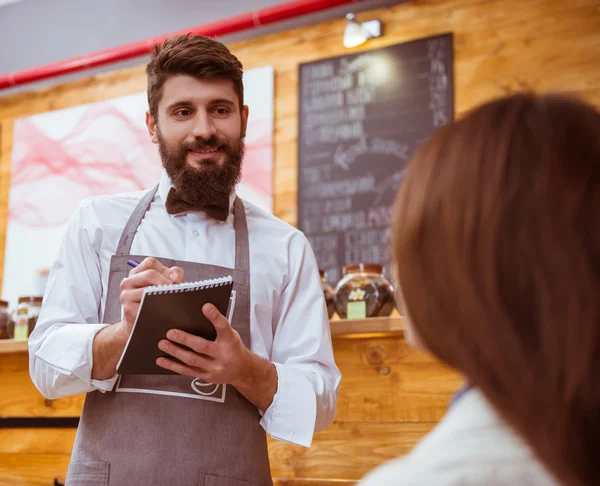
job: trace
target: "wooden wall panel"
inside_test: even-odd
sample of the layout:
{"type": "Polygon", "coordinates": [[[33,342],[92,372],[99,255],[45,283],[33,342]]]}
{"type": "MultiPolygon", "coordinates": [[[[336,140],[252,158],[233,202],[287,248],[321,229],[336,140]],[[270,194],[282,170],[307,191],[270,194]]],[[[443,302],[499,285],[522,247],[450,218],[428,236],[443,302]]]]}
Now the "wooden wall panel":
{"type": "Polygon", "coordinates": [[[327,430],[316,435],[315,440],[310,449],[291,445],[278,441],[269,441],[269,449],[274,477],[293,478],[330,478],[350,480],[358,480],[367,472],[383,462],[406,453],[433,427],[434,423],[370,422],[336,422],[327,430]]]}
{"type": "Polygon", "coordinates": [[[84,395],[55,400],[47,400],[41,395],[30,380],[28,368],[28,357],[26,353],[0,355],[0,391],[0,416],[9,417],[73,417],[79,415],[83,405],[84,395]]]}
{"type": "Polygon", "coordinates": [[[6,454],[0,453],[0,486],[53,486],[55,477],[58,481],[64,484],[67,468],[69,463],[70,455],[60,454],[37,454],[33,453],[13,454],[6,454]]]}
{"type": "MultiPolygon", "coordinates": [[[[359,15],[360,19],[381,18],[385,35],[353,50],[361,51],[451,31],[455,42],[455,103],[457,117],[490,98],[520,90],[571,92],[600,107],[600,0],[420,0],[359,15]]],[[[402,338],[378,339],[338,339],[334,342],[335,356],[343,374],[335,425],[316,436],[311,450],[271,440],[269,444],[277,486],[310,486],[351,485],[375,465],[405,452],[441,418],[453,393],[461,383],[459,376],[428,357],[407,348],[402,338]]],[[[346,20],[341,19],[230,45],[247,69],[269,64],[275,69],[274,198],[275,214],[293,225],[296,221],[297,93],[297,64],[346,53],[341,41],[346,20]]],[[[145,89],[143,65],[62,84],[40,91],[0,97],[0,278],[2,273],[7,216],[13,120],[25,116],[139,92],[145,89]]],[[[54,477],[64,481],[74,430],[27,430],[0,431],[0,484],[51,485],[54,477]]],[[[79,413],[83,397],[46,402],[29,382],[26,356],[14,357],[0,356],[0,416],[66,416],[79,413]]]]}

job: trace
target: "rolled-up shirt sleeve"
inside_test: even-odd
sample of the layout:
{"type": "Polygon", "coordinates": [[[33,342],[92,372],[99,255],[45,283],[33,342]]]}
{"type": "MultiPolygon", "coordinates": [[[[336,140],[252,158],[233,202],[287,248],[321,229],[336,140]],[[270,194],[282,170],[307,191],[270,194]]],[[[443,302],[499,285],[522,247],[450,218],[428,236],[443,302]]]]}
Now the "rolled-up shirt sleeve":
{"type": "Polygon", "coordinates": [[[58,256],[49,275],[42,309],[34,330],[28,340],[30,376],[36,387],[46,398],[55,399],[96,390],[106,391],[112,389],[117,377],[102,381],[92,380],[91,375],[93,363],[92,346],[95,334],[107,325],[99,323],[100,302],[102,297],[102,281],[98,249],[101,232],[93,227],[95,221],[84,200],[69,222],[58,256]]]}
{"type": "Polygon", "coordinates": [[[307,447],[311,445],[313,434],[328,427],[334,418],[341,375],[334,360],[328,316],[314,253],[304,235],[300,233],[290,242],[290,267],[287,272],[288,280],[273,313],[275,331],[271,359],[276,367],[278,375],[278,389],[271,404],[262,417],[261,424],[272,437],[307,447]]]}

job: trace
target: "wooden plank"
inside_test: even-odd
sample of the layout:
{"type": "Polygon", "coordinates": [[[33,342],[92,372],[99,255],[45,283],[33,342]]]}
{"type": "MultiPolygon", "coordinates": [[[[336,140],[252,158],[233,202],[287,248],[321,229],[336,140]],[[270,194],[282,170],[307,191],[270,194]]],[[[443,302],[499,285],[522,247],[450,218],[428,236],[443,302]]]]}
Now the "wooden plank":
{"type": "Polygon", "coordinates": [[[347,422],[334,424],[323,432],[316,434],[313,444],[309,449],[274,440],[269,440],[269,450],[274,477],[295,478],[332,478],[350,480],[358,480],[371,470],[384,462],[409,452],[419,440],[431,430],[435,424],[431,423],[420,423],[416,424],[375,422],[347,422]]]}
{"type": "Polygon", "coordinates": [[[10,353],[12,354],[0,355],[0,373],[22,371],[27,371],[29,366],[28,357],[28,353],[10,353]]]}
{"type": "Polygon", "coordinates": [[[73,447],[75,437],[76,429],[37,429],[27,428],[25,429],[0,429],[0,454],[33,454],[48,455],[57,454],[70,455],[73,447]]]}
{"type": "Polygon", "coordinates": [[[334,351],[336,362],[342,374],[342,379],[337,404],[336,421],[365,421],[369,420],[414,422],[423,421],[439,421],[445,413],[452,396],[463,383],[463,379],[459,374],[433,359],[429,355],[415,350],[406,345],[404,339],[399,337],[379,339],[342,339],[334,341],[334,351]]]}
{"type": "Polygon", "coordinates": [[[8,340],[0,339],[0,355],[4,354],[23,353],[28,353],[28,345],[27,340],[8,340]]]}
{"type": "Polygon", "coordinates": [[[48,400],[40,394],[31,381],[28,370],[28,357],[27,353],[0,354],[0,388],[2,392],[0,396],[0,416],[9,418],[20,417],[79,417],[83,405],[84,395],[80,395],[56,400],[48,400]]]}
{"type": "Polygon", "coordinates": [[[55,477],[60,482],[64,484],[66,473],[71,455],[57,454],[2,454],[0,456],[0,486],[53,486],[55,477]]]}
{"type": "Polygon", "coordinates": [[[382,317],[359,319],[342,319],[332,320],[330,324],[332,337],[337,338],[365,338],[385,336],[399,336],[403,335],[404,329],[404,318],[398,316],[396,317],[382,317]]]}
{"type": "Polygon", "coordinates": [[[84,394],[55,400],[49,400],[42,396],[32,383],[28,370],[0,372],[0,406],[0,416],[11,417],[71,417],[80,415],[83,406],[84,394]]]}

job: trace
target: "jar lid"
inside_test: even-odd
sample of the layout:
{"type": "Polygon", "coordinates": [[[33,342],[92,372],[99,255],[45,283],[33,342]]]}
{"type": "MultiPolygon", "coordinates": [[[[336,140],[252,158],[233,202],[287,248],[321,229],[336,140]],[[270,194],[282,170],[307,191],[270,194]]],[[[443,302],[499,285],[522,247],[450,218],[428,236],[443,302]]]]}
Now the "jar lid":
{"type": "Polygon", "coordinates": [[[21,296],[23,297],[19,297],[18,302],[19,304],[24,303],[41,304],[44,297],[40,296],[21,296]]]}
{"type": "Polygon", "coordinates": [[[375,273],[379,274],[383,273],[383,266],[378,264],[368,263],[362,263],[358,264],[353,264],[347,265],[343,267],[343,274],[346,275],[350,273],[356,273],[360,272],[371,273],[375,273]]]}
{"type": "Polygon", "coordinates": [[[10,304],[6,301],[2,300],[0,300],[0,308],[7,308],[9,305],[10,304]]]}

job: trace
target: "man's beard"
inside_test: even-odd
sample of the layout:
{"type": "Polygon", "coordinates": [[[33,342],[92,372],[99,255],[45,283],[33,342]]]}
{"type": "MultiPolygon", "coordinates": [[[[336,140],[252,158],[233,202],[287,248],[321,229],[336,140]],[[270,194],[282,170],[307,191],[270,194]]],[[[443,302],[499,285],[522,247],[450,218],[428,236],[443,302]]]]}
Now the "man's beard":
{"type": "Polygon", "coordinates": [[[157,132],[159,152],[165,169],[180,197],[185,201],[193,205],[212,205],[229,197],[241,179],[241,169],[245,148],[244,142],[241,138],[236,146],[232,146],[226,139],[214,137],[208,139],[198,138],[192,143],[182,145],[176,148],[169,147],[163,137],[157,132]],[[219,147],[224,153],[224,159],[221,165],[217,160],[208,158],[203,160],[198,167],[188,167],[187,162],[187,157],[191,150],[208,149],[212,147],[219,147]]]}

